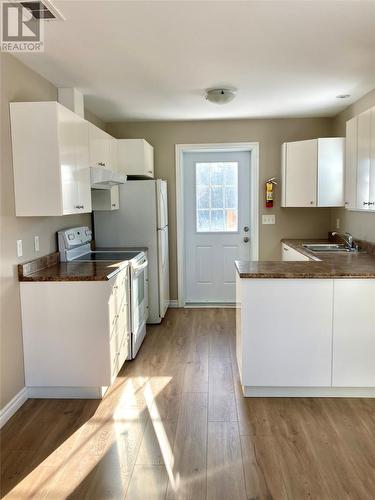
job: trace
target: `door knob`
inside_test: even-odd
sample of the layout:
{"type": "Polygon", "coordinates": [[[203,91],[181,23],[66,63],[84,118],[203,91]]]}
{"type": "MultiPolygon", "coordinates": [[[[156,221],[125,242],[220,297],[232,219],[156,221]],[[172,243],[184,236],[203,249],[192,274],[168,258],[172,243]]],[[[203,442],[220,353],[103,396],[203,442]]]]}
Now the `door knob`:
{"type": "Polygon", "coordinates": [[[248,238],[247,236],[243,238],[243,240],[245,243],[249,242],[249,236],[248,238]]]}
{"type": "Polygon", "coordinates": [[[249,227],[247,226],[246,226],[243,228],[244,232],[248,232],[249,231],[249,227]]]}

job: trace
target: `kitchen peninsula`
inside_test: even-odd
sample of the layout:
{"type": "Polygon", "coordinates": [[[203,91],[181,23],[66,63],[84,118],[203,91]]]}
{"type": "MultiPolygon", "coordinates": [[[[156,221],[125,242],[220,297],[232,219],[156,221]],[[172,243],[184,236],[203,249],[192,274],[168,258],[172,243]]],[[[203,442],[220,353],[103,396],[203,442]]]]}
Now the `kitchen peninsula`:
{"type": "Polygon", "coordinates": [[[308,244],[328,244],[323,240],[282,240],[282,250],[296,255],[295,261],[263,262],[236,261],[236,354],[244,396],[312,396],[329,397],[352,396],[375,397],[375,249],[370,243],[366,247],[366,252],[313,252],[303,245],[308,244]]]}

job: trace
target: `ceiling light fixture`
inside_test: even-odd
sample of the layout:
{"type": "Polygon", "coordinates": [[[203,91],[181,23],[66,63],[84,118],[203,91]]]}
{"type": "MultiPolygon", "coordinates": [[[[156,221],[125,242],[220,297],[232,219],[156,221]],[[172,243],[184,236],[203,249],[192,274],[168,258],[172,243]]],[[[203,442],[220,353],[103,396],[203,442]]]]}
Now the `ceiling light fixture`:
{"type": "Polygon", "coordinates": [[[207,89],[206,92],[205,96],[206,100],[207,100],[213,103],[220,104],[224,104],[228,103],[233,100],[236,95],[236,89],[220,88],[215,88],[211,89],[207,89]]]}
{"type": "Polygon", "coordinates": [[[339,94],[341,95],[337,95],[336,98],[339,99],[346,99],[350,97],[350,94],[339,94]]]}

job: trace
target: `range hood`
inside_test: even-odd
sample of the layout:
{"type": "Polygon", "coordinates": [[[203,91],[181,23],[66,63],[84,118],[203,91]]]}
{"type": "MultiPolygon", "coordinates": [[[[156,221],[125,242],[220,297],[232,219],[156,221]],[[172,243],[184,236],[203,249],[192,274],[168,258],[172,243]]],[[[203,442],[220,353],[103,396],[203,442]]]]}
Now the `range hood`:
{"type": "Polygon", "coordinates": [[[109,169],[98,166],[99,167],[90,167],[91,189],[109,189],[114,186],[125,183],[127,179],[127,176],[113,171],[109,169]]]}

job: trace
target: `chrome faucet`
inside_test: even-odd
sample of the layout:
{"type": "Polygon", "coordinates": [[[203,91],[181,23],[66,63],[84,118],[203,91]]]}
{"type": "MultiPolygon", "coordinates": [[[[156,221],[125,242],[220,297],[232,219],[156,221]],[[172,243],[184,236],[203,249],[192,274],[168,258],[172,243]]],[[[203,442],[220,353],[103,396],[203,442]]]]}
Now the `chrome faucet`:
{"type": "Polygon", "coordinates": [[[346,232],[345,234],[341,234],[337,232],[331,232],[332,236],[337,236],[339,237],[345,242],[346,248],[350,249],[348,250],[353,250],[353,237],[350,233],[346,232]]]}

